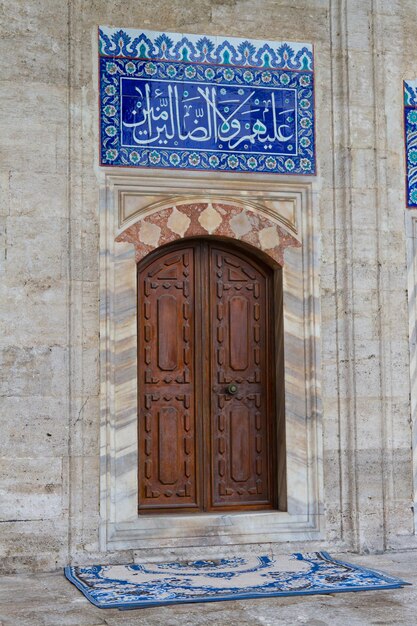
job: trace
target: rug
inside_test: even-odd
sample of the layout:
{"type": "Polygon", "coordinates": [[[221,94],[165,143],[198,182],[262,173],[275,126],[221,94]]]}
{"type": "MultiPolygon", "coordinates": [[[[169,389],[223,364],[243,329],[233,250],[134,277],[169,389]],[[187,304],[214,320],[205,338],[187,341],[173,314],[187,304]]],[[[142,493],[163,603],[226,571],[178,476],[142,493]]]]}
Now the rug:
{"type": "Polygon", "coordinates": [[[126,565],[100,565],[79,567],[69,566],[65,568],[65,575],[93,604],[101,608],[133,609],[179,603],[218,601],[281,596],[336,593],[340,592],[391,589],[399,588],[409,583],[385,574],[335,559],[325,552],[295,553],[289,556],[279,556],[272,558],[265,556],[245,558],[238,557],[213,560],[204,560],[161,563],[142,563],[126,565]]]}

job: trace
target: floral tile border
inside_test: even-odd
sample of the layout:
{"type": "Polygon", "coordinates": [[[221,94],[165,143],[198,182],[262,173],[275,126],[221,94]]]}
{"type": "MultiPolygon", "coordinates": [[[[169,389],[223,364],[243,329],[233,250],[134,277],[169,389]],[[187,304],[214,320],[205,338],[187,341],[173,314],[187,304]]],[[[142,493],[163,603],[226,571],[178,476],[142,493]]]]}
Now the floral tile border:
{"type": "Polygon", "coordinates": [[[408,208],[417,208],[417,79],[410,81],[404,81],[404,121],[405,141],[406,163],[406,200],[408,208]]]}
{"type": "Polygon", "coordinates": [[[261,69],[265,68],[291,70],[306,70],[313,71],[314,67],[313,49],[311,44],[291,42],[276,42],[257,40],[244,40],[233,37],[219,37],[172,33],[164,33],[153,31],[142,31],[134,29],[120,29],[103,26],[99,28],[99,56],[122,57],[148,59],[163,59],[171,61],[196,62],[220,65],[233,65],[248,66],[261,69]]]}
{"type": "Polygon", "coordinates": [[[311,44],[261,41],[179,34],[99,27],[101,165],[131,167],[157,167],[161,168],[294,174],[315,174],[314,99],[314,58],[311,44]],[[159,113],[158,102],[167,108],[159,113]],[[237,103],[225,107],[227,102],[237,103]],[[132,117],[138,113],[144,117],[132,117]]]}

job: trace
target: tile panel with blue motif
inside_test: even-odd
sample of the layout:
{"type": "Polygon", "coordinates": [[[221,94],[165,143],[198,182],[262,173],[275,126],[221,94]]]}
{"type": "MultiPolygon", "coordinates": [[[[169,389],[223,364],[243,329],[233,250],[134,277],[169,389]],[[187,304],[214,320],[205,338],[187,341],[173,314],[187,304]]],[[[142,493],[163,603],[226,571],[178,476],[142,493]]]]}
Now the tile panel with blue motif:
{"type": "Polygon", "coordinates": [[[101,27],[99,31],[101,164],[113,166],[154,167],[184,169],[303,174],[315,174],[313,50],[310,44],[266,42],[228,38],[124,30],[101,27]]]}
{"type": "Polygon", "coordinates": [[[417,79],[412,81],[404,81],[404,120],[405,138],[406,160],[406,202],[408,208],[417,208],[417,79]]]}

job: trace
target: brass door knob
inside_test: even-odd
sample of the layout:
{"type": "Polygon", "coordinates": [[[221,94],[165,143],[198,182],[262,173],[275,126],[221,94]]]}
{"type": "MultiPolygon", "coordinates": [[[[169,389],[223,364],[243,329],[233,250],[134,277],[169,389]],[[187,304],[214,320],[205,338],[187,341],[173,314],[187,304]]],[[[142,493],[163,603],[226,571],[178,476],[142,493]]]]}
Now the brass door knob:
{"type": "Polygon", "coordinates": [[[227,392],[232,395],[236,394],[238,390],[238,388],[236,384],[234,383],[230,383],[227,388],[227,392]]]}

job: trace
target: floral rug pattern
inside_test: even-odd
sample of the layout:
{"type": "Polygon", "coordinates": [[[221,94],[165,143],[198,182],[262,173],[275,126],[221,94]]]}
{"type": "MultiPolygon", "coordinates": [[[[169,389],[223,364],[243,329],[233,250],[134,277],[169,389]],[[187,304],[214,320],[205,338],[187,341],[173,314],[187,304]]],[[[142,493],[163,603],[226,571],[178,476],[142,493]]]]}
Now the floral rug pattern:
{"type": "Polygon", "coordinates": [[[65,568],[65,576],[95,605],[102,608],[130,609],[176,603],[199,602],[280,596],[330,593],[366,590],[393,589],[408,584],[400,579],[358,566],[334,559],[327,552],[311,552],[273,558],[268,556],[223,558],[217,560],[179,561],[164,563],[141,563],[125,565],[101,565],[77,567],[69,566],[65,568]]]}

